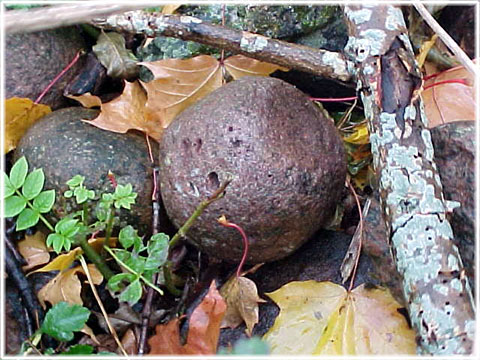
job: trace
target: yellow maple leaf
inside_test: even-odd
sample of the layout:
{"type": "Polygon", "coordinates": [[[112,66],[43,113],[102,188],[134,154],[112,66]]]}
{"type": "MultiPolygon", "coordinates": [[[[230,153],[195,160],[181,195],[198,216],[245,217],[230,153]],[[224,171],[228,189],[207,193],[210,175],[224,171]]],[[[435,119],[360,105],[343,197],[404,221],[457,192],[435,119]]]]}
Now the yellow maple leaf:
{"type": "Polygon", "coordinates": [[[408,326],[407,320],[397,311],[402,306],[396,302],[388,290],[380,288],[370,289],[362,285],[350,292],[346,291],[342,286],[329,282],[306,281],[289,283],[274,292],[267,294],[281,309],[279,314],[272,328],[264,335],[264,339],[270,346],[271,354],[294,355],[302,354],[317,355],[361,355],[416,354],[415,332],[408,326]],[[297,334],[302,334],[300,339],[297,334]]]}
{"type": "Polygon", "coordinates": [[[257,287],[253,281],[245,277],[241,276],[238,277],[234,275],[224,284],[220,290],[220,293],[227,303],[227,311],[222,321],[221,328],[226,327],[235,328],[244,321],[247,327],[246,332],[248,336],[251,336],[253,328],[259,321],[259,314],[258,303],[265,302],[265,300],[261,299],[258,295],[257,287]]]}
{"type": "Polygon", "coordinates": [[[41,104],[36,104],[31,100],[27,98],[20,98],[15,97],[5,100],[5,127],[4,150],[4,154],[16,148],[17,145],[21,138],[29,127],[39,119],[45,115],[51,112],[51,108],[49,106],[41,104]]]}
{"type": "MultiPolygon", "coordinates": [[[[51,280],[39,291],[38,296],[39,301],[44,309],[46,306],[46,301],[53,305],[59,302],[64,301],[69,303],[82,305],[83,303],[81,297],[81,283],[76,273],[85,273],[81,266],[76,267],[60,272],[56,277],[51,280]]],[[[103,281],[103,277],[97,268],[93,264],[89,264],[88,267],[94,284],[98,285],[103,281]]]]}

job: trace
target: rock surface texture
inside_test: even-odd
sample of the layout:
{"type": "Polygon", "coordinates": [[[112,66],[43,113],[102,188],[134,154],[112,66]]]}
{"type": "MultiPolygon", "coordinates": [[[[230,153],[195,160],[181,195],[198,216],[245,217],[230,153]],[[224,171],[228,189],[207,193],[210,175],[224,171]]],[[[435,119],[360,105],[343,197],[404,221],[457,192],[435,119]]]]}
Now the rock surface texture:
{"type": "Polygon", "coordinates": [[[454,210],[451,219],[455,242],[459,249],[462,260],[470,279],[471,286],[475,285],[474,277],[475,273],[475,155],[476,151],[475,130],[475,121],[458,121],[439,126],[431,129],[432,139],[435,150],[435,160],[438,166],[441,179],[446,199],[460,202],[461,206],[454,210]]]}
{"type": "Polygon", "coordinates": [[[78,174],[85,177],[85,186],[96,191],[97,197],[100,192],[114,192],[113,187],[107,175],[109,170],[113,173],[118,184],[124,184],[131,183],[137,195],[136,202],[132,207],[131,211],[122,210],[119,225],[123,227],[129,224],[140,230],[141,234],[150,229],[151,219],[151,197],[152,189],[151,170],[147,147],[144,137],[135,133],[119,134],[106,131],[85,123],[80,119],[94,119],[99,111],[77,107],[58,110],[46,116],[34,124],[27,132],[21,140],[15,153],[16,159],[25,154],[31,170],[35,168],[43,168],[45,175],[45,189],[56,189],[56,202],[54,206],[54,221],[58,221],[60,217],[64,216],[76,208],[73,199],[67,199],[63,196],[63,192],[69,189],[66,183],[69,179],[78,174]]]}
{"type": "MultiPolygon", "coordinates": [[[[77,52],[86,47],[85,43],[78,29],[74,27],[70,27],[31,33],[6,35],[5,54],[5,98],[21,97],[30,98],[33,102],[57,75],[73,60],[77,52]]],[[[72,80],[82,67],[83,61],[81,58],[77,63],[64,74],[46,94],[40,102],[56,109],[68,104],[68,99],[63,96],[63,88],[72,80]]]]}
{"type": "Polygon", "coordinates": [[[236,262],[241,259],[243,246],[240,235],[234,230],[222,227],[216,220],[221,215],[243,227],[250,241],[248,262],[255,263],[275,260],[287,256],[301,245],[328,220],[341,196],[346,174],[345,156],[342,141],[333,123],[299,90],[283,81],[267,77],[245,77],[220,88],[181,113],[165,132],[160,148],[160,177],[162,197],[169,217],[177,227],[182,225],[194,211],[198,204],[209,196],[228,178],[233,178],[224,198],[212,204],[200,217],[188,233],[188,239],[209,255],[227,261],[236,262]]]}

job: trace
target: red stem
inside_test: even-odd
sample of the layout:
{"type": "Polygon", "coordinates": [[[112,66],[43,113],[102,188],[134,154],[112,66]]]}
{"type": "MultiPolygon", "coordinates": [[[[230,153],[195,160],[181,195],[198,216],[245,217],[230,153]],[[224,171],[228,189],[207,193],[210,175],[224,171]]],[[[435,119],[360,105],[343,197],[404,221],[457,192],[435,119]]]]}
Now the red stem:
{"type": "Polygon", "coordinates": [[[310,97],[309,99],[313,101],[331,102],[335,102],[348,101],[355,100],[358,98],[355,96],[351,97],[339,98],[316,98],[310,97]]]}
{"type": "Polygon", "coordinates": [[[34,103],[37,104],[40,102],[45,95],[61,77],[77,62],[80,56],[81,52],[82,51],[78,51],[72,61],[54,78],[38,97],[35,101],[34,103]]]}
{"type": "Polygon", "coordinates": [[[246,260],[247,254],[248,254],[249,244],[247,237],[243,229],[238,225],[234,223],[228,222],[224,216],[222,216],[218,221],[222,226],[233,228],[237,230],[241,234],[244,247],[244,249],[242,257],[237,269],[236,273],[236,277],[240,277],[241,275],[243,266],[246,260]]]}
{"type": "Polygon", "coordinates": [[[114,189],[117,187],[117,182],[114,174],[110,171],[109,171],[107,175],[108,178],[112,185],[114,189]]]}
{"type": "Polygon", "coordinates": [[[444,84],[453,83],[459,83],[465,85],[470,85],[468,81],[465,79],[452,79],[448,80],[445,80],[436,82],[432,84],[430,84],[424,87],[424,90],[426,90],[435,86],[444,84]]]}

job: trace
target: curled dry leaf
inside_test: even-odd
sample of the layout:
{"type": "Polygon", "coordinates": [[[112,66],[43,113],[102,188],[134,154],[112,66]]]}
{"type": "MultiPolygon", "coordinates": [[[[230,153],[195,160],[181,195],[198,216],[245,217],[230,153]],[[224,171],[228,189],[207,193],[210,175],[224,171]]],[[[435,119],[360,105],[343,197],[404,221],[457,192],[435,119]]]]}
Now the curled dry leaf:
{"type": "Polygon", "coordinates": [[[240,277],[232,276],[222,287],[220,292],[227,304],[227,310],[221,325],[222,328],[225,327],[235,328],[243,322],[245,322],[247,327],[246,332],[248,336],[251,336],[253,328],[259,322],[259,312],[258,303],[264,302],[266,301],[259,297],[256,285],[253,281],[245,277],[241,276],[240,277]]]}
{"type": "Polygon", "coordinates": [[[87,108],[97,107],[101,107],[102,103],[101,99],[97,96],[88,92],[80,95],[64,95],[67,97],[74,100],[78,101],[83,106],[87,108]]]}
{"type": "Polygon", "coordinates": [[[51,108],[49,106],[41,104],[36,104],[31,100],[27,98],[20,98],[14,97],[9,99],[5,100],[5,126],[4,149],[4,153],[7,153],[12,150],[15,149],[19,141],[29,127],[37,120],[51,112],[51,108]]]}
{"type": "Polygon", "coordinates": [[[156,325],[156,334],[149,339],[148,342],[151,350],[149,355],[210,355],[216,353],[220,331],[220,324],[226,309],[226,304],[222,297],[216,288],[215,281],[212,281],[208,293],[197,308],[193,312],[189,320],[189,329],[186,344],[182,345],[180,342],[179,325],[179,319],[175,318],[165,325],[156,325]]]}
{"type": "Polygon", "coordinates": [[[93,120],[89,121],[85,120],[84,121],[102,129],[120,133],[125,133],[131,129],[142,131],[158,141],[161,137],[163,130],[162,125],[154,121],[150,121],[145,115],[145,106],[147,99],[145,91],[136,80],[134,83],[126,82],[123,93],[115,99],[101,106],[101,112],[99,116],[93,120]]]}
{"type": "MultiPolygon", "coordinates": [[[[47,307],[45,303],[47,301],[52,305],[62,301],[72,304],[77,304],[82,305],[83,303],[80,295],[82,286],[76,273],[85,273],[80,265],[71,269],[60,272],[57,276],[48,282],[38,293],[38,298],[43,308],[47,307]]],[[[103,281],[103,277],[93,263],[88,265],[94,284],[97,285],[103,281]]]]}
{"type": "Polygon", "coordinates": [[[136,355],[137,353],[137,339],[133,330],[131,328],[126,331],[121,340],[121,342],[127,354],[132,355],[136,355]]]}
{"type": "Polygon", "coordinates": [[[25,235],[25,238],[18,243],[18,249],[20,253],[25,259],[27,261],[27,265],[26,265],[21,268],[25,271],[40,265],[47,263],[50,259],[50,255],[47,248],[45,244],[45,240],[46,236],[42,232],[38,231],[33,235],[25,235]]]}
{"type": "Polygon", "coordinates": [[[138,74],[139,69],[137,65],[137,60],[132,51],[127,49],[126,46],[124,37],[120,34],[115,32],[110,32],[108,33],[102,32],[97,40],[97,44],[91,48],[101,63],[107,70],[108,75],[115,78],[130,79],[135,78],[138,74]]]}
{"type": "Polygon", "coordinates": [[[182,6],[182,4],[168,4],[163,6],[161,13],[165,15],[173,14],[176,10],[182,6]]]}
{"type": "Polygon", "coordinates": [[[211,56],[202,55],[193,58],[184,60],[178,59],[167,59],[149,63],[145,62],[140,64],[148,68],[154,75],[154,80],[147,83],[142,83],[148,94],[148,100],[146,104],[147,113],[151,121],[161,124],[165,129],[175,117],[177,115],[186,108],[222,85],[222,72],[219,62],[211,56]]]}
{"type": "MultiPolygon", "coordinates": [[[[214,90],[222,86],[223,82],[222,66],[220,62],[211,56],[202,55],[189,59],[170,59],[153,62],[138,63],[148,68],[154,74],[154,80],[147,83],[142,83],[148,92],[147,111],[150,119],[167,127],[176,115],[214,90]]],[[[279,66],[263,62],[240,55],[227,58],[224,62],[225,69],[236,79],[246,75],[267,76],[276,70],[288,70],[279,66]]]]}
{"type": "Polygon", "coordinates": [[[233,79],[237,80],[238,79],[244,76],[267,76],[277,70],[288,71],[288,69],[280,66],[250,58],[242,55],[235,55],[227,58],[224,62],[225,69],[232,75],[233,79]]]}
{"type": "Polygon", "coordinates": [[[267,295],[275,301],[280,308],[280,312],[272,328],[264,335],[264,339],[270,346],[271,354],[294,355],[302,354],[315,355],[359,355],[416,354],[415,332],[408,326],[407,320],[397,311],[401,306],[394,299],[387,289],[369,289],[362,285],[348,293],[342,286],[328,282],[305,281],[289,283],[274,292],[267,295]],[[301,340],[297,335],[302,333],[301,340]]]}
{"type": "MultiPolygon", "coordinates": [[[[434,77],[426,80],[424,87],[444,81],[453,80],[465,80],[468,84],[454,83],[445,83],[434,86],[427,89],[422,92],[422,97],[424,102],[425,110],[429,123],[430,128],[453,121],[471,120],[475,120],[475,77],[461,65],[445,71],[434,77]]],[[[427,62],[424,66],[429,69],[427,62]]]]}

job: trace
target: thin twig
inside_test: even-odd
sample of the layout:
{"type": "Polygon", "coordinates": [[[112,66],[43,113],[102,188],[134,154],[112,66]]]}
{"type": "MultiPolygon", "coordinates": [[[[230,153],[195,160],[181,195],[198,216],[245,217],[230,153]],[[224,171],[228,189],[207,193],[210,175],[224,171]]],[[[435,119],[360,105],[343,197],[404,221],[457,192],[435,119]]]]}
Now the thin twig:
{"type": "Polygon", "coordinates": [[[169,244],[170,249],[176,246],[180,239],[184,237],[190,228],[196,220],[210,204],[224,196],[223,195],[225,190],[231,181],[231,178],[222,184],[209,198],[201,202],[198,206],[194,212],[190,217],[177,232],[174,236],[170,241],[170,246],[169,244]]]}
{"type": "Polygon", "coordinates": [[[363,239],[363,226],[364,222],[361,205],[358,196],[355,191],[349,179],[347,179],[347,183],[349,187],[355,198],[359,214],[359,219],[360,217],[359,224],[359,233],[360,231],[359,237],[359,241],[358,250],[356,255],[354,267],[352,273],[349,287],[348,291],[351,291],[353,287],[357,269],[360,257],[363,239]]]}
{"type": "MultiPolygon", "coordinates": [[[[145,351],[147,337],[148,325],[152,310],[152,305],[155,292],[151,287],[148,286],[146,300],[142,312],[142,321],[139,339],[138,342],[138,355],[143,355],[145,351]]],[[[159,170],[158,167],[153,167],[153,182],[152,205],[153,209],[152,224],[152,234],[154,235],[159,232],[159,223],[160,197],[158,193],[158,174],[159,170]]],[[[152,164],[154,164],[148,136],[148,134],[146,139],[149,147],[149,153],[151,158],[152,164]]],[[[155,273],[152,279],[152,283],[157,285],[158,273],[155,273]]]]}
{"type": "Polygon", "coordinates": [[[61,77],[65,75],[68,70],[76,64],[82,53],[82,51],[78,51],[70,63],[56,76],[55,77],[48,85],[37,98],[34,103],[38,104],[49,90],[56,84],[61,77]]]}
{"type": "Polygon", "coordinates": [[[441,39],[444,43],[455,55],[465,68],[475,76],[477,76],[478,72],[477,67],[475,64],[466,54],[455,41],[438,23],[428,11],[423,4],[416,0],[414,3],[415,8],[432,29],[441,39]]]}
{"type": "Polygon", "coordinates": [[[83,256],[80,254],[79,259],[83,269],[87,277],[90,286],[97,302],[105,319],[108,328],[118,346],[121,350],[124,356],[129,356],[125,350],[117,334],[115,329],[112,325],[109,319],[108,315],[98,294],[94,285],[89,269],[83,256]]]}

